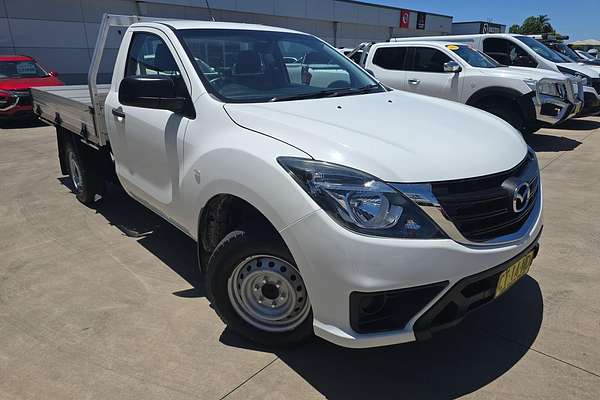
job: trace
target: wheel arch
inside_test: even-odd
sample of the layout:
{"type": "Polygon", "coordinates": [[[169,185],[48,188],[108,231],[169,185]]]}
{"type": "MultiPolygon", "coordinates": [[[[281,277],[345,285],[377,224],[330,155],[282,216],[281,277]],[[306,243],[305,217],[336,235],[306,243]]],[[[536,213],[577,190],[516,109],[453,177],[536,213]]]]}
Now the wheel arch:
{"type": "Polygon", "coordinates": [[[493,98],[502,98],[511,101],[515,101],[520,98],[523,94],[516,90],[511,88],[503,87],[487,87],[479,90],[471,95],[465,104],[472,106],[479,104],[488,99],[493,98]]]}
{"type": "Polygon", "coordinates": [[[200,210],[197,223],[197,238],[199,263],[202,270],[205,270],[208,259],[210,255],[216,248],[220,241],[228,234],[238,228],[243,227],[251,227],[258,230],[263,234],[271,236],[276,240],[280,240],[282,245],[288,247],[274,224],[266,215],[262,210],[250,201],[238,195],[230,193],[218,193],[211,196],[200,210]]]}

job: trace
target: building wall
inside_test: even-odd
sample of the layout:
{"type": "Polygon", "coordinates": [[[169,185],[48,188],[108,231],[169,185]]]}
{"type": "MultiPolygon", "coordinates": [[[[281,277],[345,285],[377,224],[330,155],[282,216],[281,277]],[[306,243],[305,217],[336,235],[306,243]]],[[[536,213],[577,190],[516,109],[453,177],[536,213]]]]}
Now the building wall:
{"type": "MultiPolygon", "coordinates": [[[[68,83],[84,83],[93,51],[102,14],[106,12],[117,14],[132,14],[163,17],[209,20],[209,13],[203,0],[0,0],[0,54],[24,54],[33,56],[50,70],[57,71],[62,79],[68,83]]],[[[416,30],[417,12],[411,10],[409,29],[399,28],[400,10],[387,7],[372,6],[345,0],[209,0],[213,16],[219,21],[244,22],[284,27],[314,34],[338,47],[353,47],[364,41],[383,41],[392,37],[448,34],[452,29],[452,17],[427,14],[425,30],[416,30]]],[[[110,33],[99,77],[100,82],[108,82],[121,37],[116,29],[110,33]]]]}
{"type": "Polygon", "coordinates": [[[476,21],[472,22],[464,22],[452,23],[452,34],[455,35],[468,34],[491,33],[505,33],[506,29],[505,25],[493,23],[491,22],[476,21]],[[483,32],[486,30],[487,28],[487,32],[483,32]]]}

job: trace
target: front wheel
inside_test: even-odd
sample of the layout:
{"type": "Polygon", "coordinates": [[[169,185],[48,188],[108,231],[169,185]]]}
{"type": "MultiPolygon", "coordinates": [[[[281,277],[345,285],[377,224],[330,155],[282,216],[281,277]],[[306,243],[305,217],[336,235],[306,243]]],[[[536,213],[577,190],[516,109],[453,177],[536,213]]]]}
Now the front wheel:
{"type": "Polygon", "coordinates": [[[210,257],[207,269],[207,291],[209,299],[220,317],[233,331],[255,342],[269,346],[291,346],[304,341],[313,336],[312,321],[312,312],[305,284],[289,252],[280,240],[243,230],[235,230],[224,237],[210,257]]]}
{"type": "Polygon", "coordinates": [[[505,102],[488,102],[483,104],[477,107],[492,114],[502,119],[518,130],[523,134],[527,134],[532,132],[531,129],[525,126],[524,119],[521,113],[517,108],[510,104],[505,102]]]}

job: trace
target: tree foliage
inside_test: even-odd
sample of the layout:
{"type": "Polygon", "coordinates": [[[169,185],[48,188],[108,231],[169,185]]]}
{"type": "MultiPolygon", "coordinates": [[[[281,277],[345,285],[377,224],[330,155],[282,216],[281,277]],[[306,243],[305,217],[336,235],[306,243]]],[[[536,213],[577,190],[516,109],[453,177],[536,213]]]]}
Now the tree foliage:
{"type": "Polygon", "coordinates": [[[531,16],[525,19],[521,25],[515,24],[510,27],[509,30],[510,33],[524,34],[529,35],[535,34],[550,33],[556,33],[555,29],[551,25],[549,15],[539,15],[537,16],[531,16]]]}

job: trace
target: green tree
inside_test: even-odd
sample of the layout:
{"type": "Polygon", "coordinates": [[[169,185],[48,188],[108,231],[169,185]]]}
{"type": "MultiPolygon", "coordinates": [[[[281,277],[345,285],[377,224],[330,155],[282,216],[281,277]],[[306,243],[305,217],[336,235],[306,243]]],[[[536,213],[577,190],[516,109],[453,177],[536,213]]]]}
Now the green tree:
{"type": "Polygon", "coordinates": [[[529,35],[547,33],[556,33],[554,29],[550,23],[550,19],[548,15],[540,15],[536,16],[531,16],[525,19],[521,25],[515,24],[510,27],[509,30],[510,33],[516,33],[529,35]]]}
{"type": "Polygon", "coordinates": [[[521,34],[521,26],[518,24],[513,24],[509,29],[509,33],[521,34]]]}

